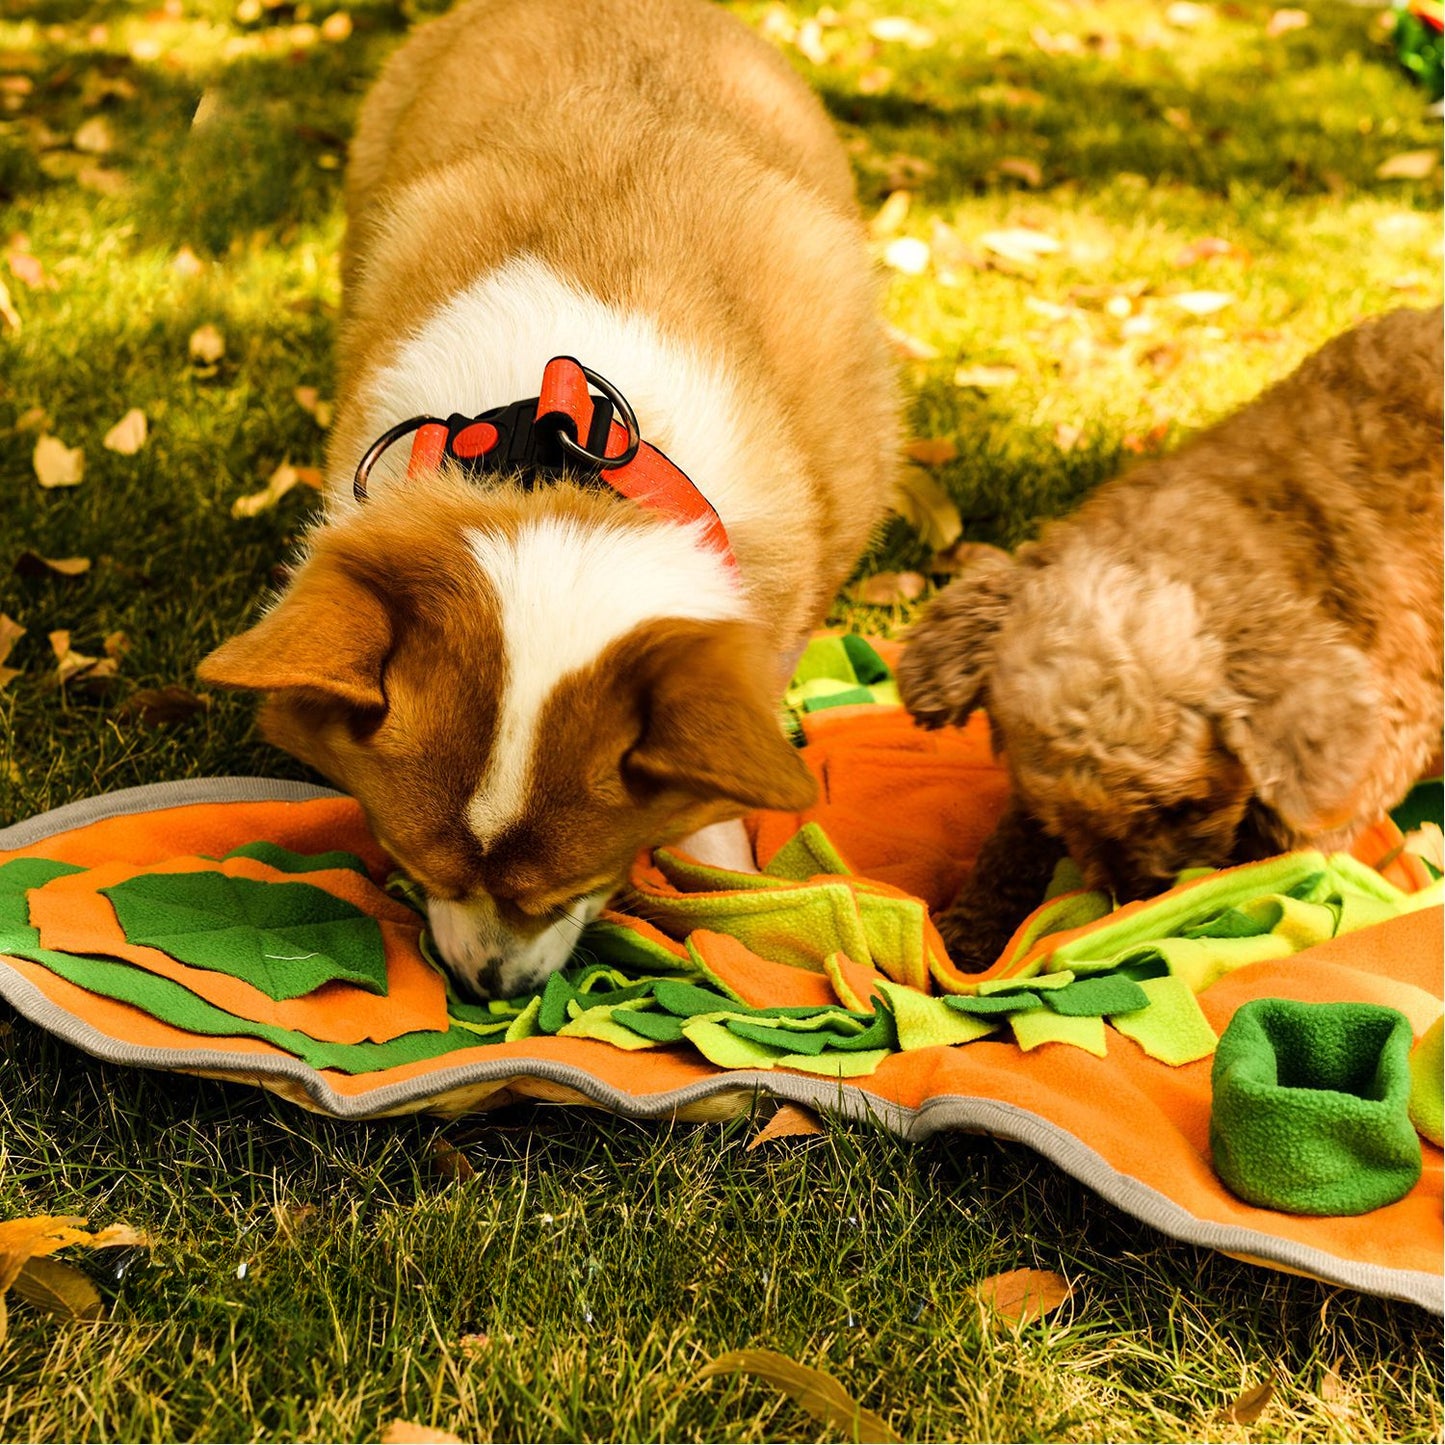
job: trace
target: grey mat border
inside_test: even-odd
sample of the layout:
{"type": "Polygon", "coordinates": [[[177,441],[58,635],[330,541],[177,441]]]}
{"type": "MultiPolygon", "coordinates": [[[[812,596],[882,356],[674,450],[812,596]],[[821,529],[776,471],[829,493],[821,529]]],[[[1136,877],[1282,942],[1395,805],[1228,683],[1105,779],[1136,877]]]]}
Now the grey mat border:
{"type": "MultiPolygon", "coordinates": [[[[337,1094],[318,1072],[297,1059],[268,1058],[251,1063],[218,1049],[152,1049],[115,1040],[57,1005],[15,970],[0,962],[0,994],[33,1023],[106,1062],[166,1070],[199,1070],[288,1080],[302,1087],[319,1108],[343,1120],[367,1117],[445,1093],[454,1088],[527,1075],[572,1088],[607,1110],[636,1117],[661,1117],[715,1094],[749,1088],[847,1118],[874,1118],[903,1138],[916,1142],[948,1128],[983,1133],[1025,1144],[1112,1204],[1171,1237],[1208,1249],[1255,1256],[1344,1286],[1414,1304],[1438,1315],[1445,1314],[1445,1283],[1440,1276],[1349,1261],[1268,1233],[1199,1219],[1149,1186],[1109,1165],[1102,1156],[1055,1123],[1015,1105],[960,1095],[937,1096],[915,1110],[872,1094],[861,1084],[844,1085],[810,1076],[736,1070],[671,1091],[638,1096],[616,1089],[576,1066],[515,1054],[487,1063],[461,1065],[369,1091],[363,1099],[337,1094]]],[[[0,831],[0,849],[16,849],[108,817],[199,803],[308,800],[342,795],[314,785],[256,778],[223,778],[169,782],[127,789],[63,807],[0,831]]]]}

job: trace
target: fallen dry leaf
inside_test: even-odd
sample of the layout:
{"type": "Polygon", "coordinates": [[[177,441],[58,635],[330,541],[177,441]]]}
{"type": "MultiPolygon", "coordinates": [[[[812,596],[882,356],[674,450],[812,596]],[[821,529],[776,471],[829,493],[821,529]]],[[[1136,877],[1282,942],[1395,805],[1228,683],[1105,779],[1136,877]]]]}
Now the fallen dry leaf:
{"type": "Polygon", "coordinates": [[[282,497],[303,481],[301,470],[293,466],[287,461],[283,461],[272,473],[264,489],[238,498],[232,503],[231,516],[238,519],[254,517],[276,505],[282,497]]]}
{"type": "Polygon", "coordinates": [[[1078,424],[1058,422],[1054,430],[1054,443],[1059,450],[1067,452],[1074,450],[1079,446],[1084,436],[1084,428],[1078,424]]]}
{"type": "Polygon", "coordinates": [[[17,1296],[51,1314],[79,1320],[92,1320],[100,1318],[104,1311],[102,1300],[95,1286],[83,1272],[71,1265],[49,1258],[36,1258],[26,1262],[13,1282],[12,1289],[17,1296]]]}
{"type": "Polygon", "coordinates": [[[84,452],[82,447],[69,448],[56,436],[44,434],[37,440],[33,453],[33,467],[41,487],[49,489],[80,485],[84,474],[84,452]]]}
{"type": "Polygon", "coordinates": [[[21,674],[22,670],[5,666],[11,651],[18,640],[25,635],[27,629],[5,614],[0,613],[0,690],[21,674]]]}
{"type": "Polygon", "coordinates": [[[953,376],[954,386],[987,390],[996,389],[1010,385],[1017,381],[1019,374],[1015,367],[1004,365],[964,365],[956,369],[953,376]]]}
{"type": "Polygon", "coordinates": [[[19,332],[22,328],[22,319],[15,307],[5,282],[0,278],[0,323],[3,323],[3,328],[19,332]]]}
{"type": "Polygon", "coordinates": [[[1169,25],[1182,29],[1191,29],[1196,28],[1212,18],[1212,11],[1208,6],[1187,0],[1175,0],[1165,9],[1165,20],[1169,25]]]}
{"type": "Polygon", "coordinates": [[[934,45],[936,37],[928,28],[906,17],[886,16],[871,20],[867,32],[875,39],[885,43],[900,43],[914,49],[923,49],[934,45]]]}
{"type": "Polygon", "coordinates": [[[49,558],[27,548],[18,555],[13,569],[16,574],[30,581],[50,576],[79,577],[91,569],[91,559],[84,557],[49,558]]]}
{"type": "Polygon", "coordinates": [[[57,663],[55,685],[63,687],[72,682],[79,684],[87,691],[98,693],[108,690],[118,672],[119,660],[115,654],[97,658],[79,652],[72,648],[70,630],[59,629],[51,632],[48,638],[57,663]]]}
{"type": "Polygon", "coordinates": [[[103,650],[108,658],[118,660],[131,650],[131,643],[125,631],[116,630],[106,635],[103,641],[103,650]]]}
{"type": "Polygon", "coordinates": [[[1204,237],[1189,243],[1176,254],[1172,263],[1179,268],[1186,268],[1207,259],[1226,258],[1248,264],[1252,258],[1248,251],[1227,240],[1217,237],[1204,237]]]}
{"type": "Polygon", "coordinates": [[[1002,262],[1030,274],[1036,268],[1041,257],[1057,253],[1062,249],[1060,241],[1045,233],[1024,226],[985,232],[979,239],[979,243],[992,259],[991,264],[1002,262]]]}
{"type": "Polygon", "coordinates": [[[1257,1422],[1275,1394],[1276,1375],[1272,1372],[1262,1383],[1245,1391],[1234,1401],[1220,1412],[1222,1420],[1237,1424],[1251,1424],[1257,1422]]]}
{"type": "Polygon", "coordinates": [[[930,361],[939,359],[941,354],[936,347],[894,326],[885,324],[885,335],[896,352],[906,359],[918,361],[930,361]]]}
{"type": "MultiPolygon", "coordinates": [[[[4,1340],[7,1324],[4,1296],[35,1261],[44,1260],[59,1250],[74,1245],[96,1248],[149,1245],[146,1237],[129,1226],[117,1224],[93,1233],[85,1229],[86,1218],[71,1216],[37,1216],[0,1222],[0,1343],[4,1340]]],[[[26,1296],[44,1307],[50,1307],[49,1296],[53,1296],[58,1308],[65,1310],[79,1301],[80,1294],[69,1284],[57,1284],[57,1276],[43,1277],[32,1273],[26,1296]]]]}
{"type": "Polygon", "coordinates": [[[912,527],[927,548],[936,551],[951,545],[962,534],[963,524],[957,505],[949,494],[929,472],[918,466],[908,466],[900,469],[890,499],[891,508],[912,527]]]}
{"type": "Polygon", "coordinates": [[[866,605],[881,606],[895,606],[915,601],[927,589],[927,580],[919,572],[881,572],[863,579],[851,589],[851,595],[857,601],[866,605]]]}
{"type": "Polygon", "coordinates": [[[196,693],[180,684],[168,684],[161,688],[137,690],[118,710],[122,719],[138,721],[143,726],[154,728],[170,726],[208,710],[211,705],[211,696],[196,693]]]}
{"type": "Polygon", "coordinates": [[[188,354],[192,362],[204,366],[212,366],[218,363],[225,353],[225,340],[218,328],[213,323],[205,323],[192,332],[188,340],[188,354]]]}
{"type": "Polygon", "coordinates": [[[461,1437],[441,1429],[403,1420],[394,1420],[383,1426],[379,1437],[380,1445],[463,1445],[461,1437]]]}
{"type": "Polygon", "coordinates": [[[40,258],[28,251],[17,248],[12,248],[6,251],[6,263],[15,277],[32,290],[46,289],[52,290],[58,289],[58,284],[48,275],[40,258]]]}
{"type": "Polygon", "coordinates": [[[1025,1268],[1001,1273],[984,1280],[973,1287],[972,1293],[983,1306],[1020,1325],[1026,1325],[1049,1315],[1071,1297],[1072,1290],[1067,1280],[1056,1272],[1025,1268]]]}
{"type": "Polygon", "coordinates": [[[442,1137],[432,1140],[428,1148],[428,1161],[431,1168],[444,1177],[455,1180],[466,1180],[475,1177],[476,1170],[464,1153],[442,1137]]]}
{"type": "Polygon", "coordinates": [[[824,1132],[823,1126],[815,1113],[803,1106],[786,1102],[781,1104],[768,1122],[745,1147],[750,1151],[765,1143],[779,1138],[818,1135],[824,1132]]]}
{"type": "Polygon", "coordinates": [[[1401,179],[1418,180],[1429,179],[1439,163],[1439,151],[1423,149],[1398,153],[1388,158],[1377,167],[1375,174],[1378,179],[1401,179]]]}
{"type": "Polygon", "coordinates": [[[917,439],[907,443],[904,450],[907,456],[913,461],[925,467],[938,467],[956,459],[958,452],[957,443],[950,437],[935,437],[917,439]]]}
{"type": "Polygon", "coordinates": [[[1231,294],[1218,291],[1201,290],[1181,293],[1168,298],[1171,303],[1193,316],[1200,317],[1214,314],[1234,303],[1234,298],[1231,294]]]}
{"type": "Polygon", "coordinates": [[[921,275],[927,268],[930,257],[929,244],[918,238],[901,237],[893,240],[884,248],[883,259],[886,265],[903,274],[913,276],[921,275]]]}
{"type": "Polygon", "coordinates": [[[72,142],[73,147],[84,154],[99,156],[109,154],[114,148],[114,135],[109,121],[104,116],[94,116],[84,122],[73,135],[72,142]]]}
{"type": "Polygon", "coordinates": [[[107,431],[102,440],[102,447],[122,455],[133,455],[144,446],[148,435],[148,423],[144,411],[138,408],[131,408],[118,422],[107,431]]]}
{"type": "Polygon", "coordinates": [[[793,42],[801,54],[813,64],[820,67],[828,64],[830,56],[823,40],[822,28],[816,19],[811,19],[799,26],[793,42]]]}
{"type": "Polygon", "coordinates": [[[1296,8],[1282,8],[1274,11],[1265,27],[1265,35],[1270,38],[1276,38],[1291,31],[1308,27],[1310,23],[1310,16],[1306,11],[1296,8]]]}
{"type": "Polygon", "coordinates": [[[1034,160],[1024,157],[1011,156],[1000,159],[993,168],[997,174],[1019,180],[1028,187],[1036,189],[1043,185],[1044,179],[1041,166],[1034,160]]]}
{"type": "Polygon", "coordinates": [[[1171,432],[1173,423],[1167,419],[1156,423],[1145,433],[1126,433],[1121,443],[1122,449],[1133,454],[1146,454],[1158,451],[1171,432]]]}
{"type": "Polygon", "coordinates": [[[329,429],[332,418],[332,405],[330,401],[320,397],[318,389],[311,386],[299,386],[293,390],[294,399],[301,408],[308,413],[322,430],[329,429]]]}
{"type": "Polygon", "coordinates": [[[345,11],[337,11],[326,17],[320,27],[320,36],[329,42],[338,43],[350,37],[353,31],[353,24],[350,14],[345,11]]]}
{"type": "Polygon", "coordinates": [[[76,174],[76,182],[84,188],[106,196],[116,196],[122,194],[127,188],[126,178],[116,170],[95,166],[81,168],[76,174]]]}
{"type": "Polygon", "coordinates": [[[172,269],[180,275],[190,277],[201,274],[204,269],[204,263],[189,245],[183,245],[178,251],[171,262],[172,269]]]}
{"type": "Polygon", "coordinates": [[[901,1439],[879,1415],[860,1406],[835,1377],[824,1372],[804,1366],[784,1355],[770,1350],[750,1349],[725,1353],[704,1366],[695,1377],[699,1382],[724,1374],[746,1374],[761,1378],[779,1389],[816,1420],[857,1440],[886,1442],[895,1445],[901,1439]]]}
{"type": "Polygon", "coordinates": [[[874,239],[882,240],[894,234],[899,228],[909,212],[912,198],[910,192],[905,190],[895,190],[890,193],[870,222],[869,229],[874,239]]]}

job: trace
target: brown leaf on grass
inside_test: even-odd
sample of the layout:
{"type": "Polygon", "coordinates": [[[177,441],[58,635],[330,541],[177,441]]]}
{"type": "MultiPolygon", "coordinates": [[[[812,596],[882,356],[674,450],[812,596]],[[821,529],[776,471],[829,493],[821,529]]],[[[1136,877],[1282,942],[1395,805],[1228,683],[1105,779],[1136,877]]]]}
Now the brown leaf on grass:
{"type": "Polygon", "coordinates": [[[21,670],[4,666],[17,641],[25,635],[27,629],[5,614],[0,613],[0,691],[21,674],[21,670]]]}
{"type": "Polygon", "coordinates": [[[926,591],[927,581],[919,572],[881,572],[863,579],[851,589],[851,595],[857,602],[875,606],[893,606],[913,602],[926,591]]]}
{"type": "Polygon", "coordinates": [[[957,443],[950,437],[933,437],[913,440],[907,443],[904,449],[907,456],[913,461],[925,467],[938,467],[954,460],[958,454],[957,443]]]}
{"type": "Polygon", "coordinates": [[[1041,258],[1059,252],[1063,247],[1054,237],[1028,227],[1014,227],[983,233],[978,242],[988,254],[990,265],[1007,273],[1031,276],[1036,272],[1041,258]]]}
{"type": "Polygon", "coordinates": [[[44,434],[37,441],[32,455],[33,467],[41,487],[48,489],[80,485],[84,475],[84,452],[82,447],[69,448],[56,436],[44,434]]]}
{"type": "Polygon", "coordinates": [[[353,23],[350,14],[345,11],[337,11],[326,17],[320,27],[320,34],[323,39],[332,43],[339,43],[349,38],[353,32],[353,23]]]}
{"type": "Polygon", "coordinates": [[[89,571],[92,565],[91,559],[84,557],[52,558],[45,557],[29,548],[20,553],[15,562],[13,570],[18,575],[28,580],[34,580],[54,576],[72,578],[80,576],[89,571]]]}
{"type": "Polygon", "coordinates": [[[405,1420],[393,1420],[383,1426],[379,1437],[380,1445],[463,1445],[461,1437],[441,1429],[405,1420]]]}
{"type": "Polygon", "coordinates": [[[57,663],[55,685],[63,687],[72,682],[92,693],[103,693],[112,685],[119,668],[118,657],[114,654],[98,658],[83,654],[72,648],[70,631],[61,629],[49,633],[48,638],[57,663]]]}
{"type": "Polygon", "coordinates": [[[961,535],[963,528],[962,519],[956,503],[931,474],[916,465],[900,468],[889,503],[892,509],[914,529],[925,546],[935,551],[950,545],[961,535]]]}
{"type": "Polygon", "coordinates": [[[476,1170],[464,1153],[444,1138],[435,1138],[428,1147],[428,1162],[433,1171],[447,1178],[455,1180],[467,1180],[475,1177],[476,1170]]]}
{"type": "Polygon", "coordinates": [[[1044,182],[1042,169],[1038,162],[1026,157],[1009,156],[1000,159],[993,168],[996,174],[1013,178],[1034,189],[1040,188],[1044,182]]]}
{"type": "Polygon", "coordinates": [[[908,360],[923,361],[938,360],[941,354],[936,347],[894,326],[885,324],[885,334],[896,353],[908,360]]]}
{"type": "Polygon", "coordinates": [[[779,1138],[817,1135],[824,1132],[823,1126],[816,1115],[804,1106],[783,1102],[766,1124],[745,1147],[750,1151],[765,1143],[779,1138]]]}
{"type": "Polygon", "coordinates": [[[120,707],[119,714],[123,719],[135,721],[146,727],[156,728],[174,725],[210,708],[211,700],[209,695],[196,693],[180,684],[169,684],[159,688],[138,690],[120,707]]]}
{"type": "Polygon", "coordinates": [[[1276,1375],[1272,1371],[1263,1382],[1243,1392],[1239,1397],[1220,1412],[1220,1418],[1229,1423],[1249,1425],[1258,1421],[1273,1398],[1276,1387],[1276,1375]]]}
{"type": "Polygon", "coordinates": [[[704,1366],[695,1377],[698,1382],[726,1374],[745,1374],[755,1376],[778,1388],[817,1421],[858,1441],[879,1441],[894,1445],[901,1439],[879,1415],[860,1406],[835,1377],[822,1371],[804,1366],[784,1355],[770,1350],[748,1349],[723,1354],[704,1366]]]}
{"type": "Polygon", "coordinates": [[[117,630],[106,635],[103,641],[103,650],[107,657],[117,661],[131,650],[131,644],[126,632],[117,630]]]}
{"type": "Polygon", "coordinates": [[[305,1230],[317,1212],[316,1206],[312,1204],[288,1205],[283,1203],[272,1206],[278,1233],[293,1241],[305,1230]]]}
{"type": "Polygon", "coordinates": [[[1378,179],[1397,179],[1420,180],[1428,179],[1435,171],[1440,159],[1438,150],[1423,149],[1398,153],[1388,158],[1377,167],[1375,174],[1378,179]]]}
{"type": "Polygon", "coordinates": [[[1024,1268],[1004,1272],[979,1282],[971,1291],[979,1303],[1014,1323],[1025,1325],[1046,1317],[1070,1298],[1073,1291],[1067,1280],[1058,1272],[1024,1268]]]}
{"type": "Polygon", "coordinates": [[[237,498],[231,506],[231,517],[239,519],[254,517],[272,508],[289,492],[304,480],[299,469],[293,466],[287,461],[283,461],[272,473],[265,488],[260,491],[237,498]]]}
{"type": "Polygon", "coordinates": [[[130,408],[120,420],[107,431],[102,440],[102,447],[122,455],[133,455],[143,447],[148,437],[148,425],[145,413],[139,408],[130,408]]]}
{"type": "Polygon", "coordinates": [[[1273,12],[1265,28],[1265,33],[1268,38],[1277,38],[1291,31],[1308,27],[1311,23],[1309,14],[1304,10],[1296,8],[1280,8],[1273,12]]]}
{"type": "Polygon", "coordinates": [[[201,366],[215,366],[225,354],[225,340],[218,328],[213,323],[206,323],[193,331],[188,339],[188,354],[192,363],[201,366]]]}

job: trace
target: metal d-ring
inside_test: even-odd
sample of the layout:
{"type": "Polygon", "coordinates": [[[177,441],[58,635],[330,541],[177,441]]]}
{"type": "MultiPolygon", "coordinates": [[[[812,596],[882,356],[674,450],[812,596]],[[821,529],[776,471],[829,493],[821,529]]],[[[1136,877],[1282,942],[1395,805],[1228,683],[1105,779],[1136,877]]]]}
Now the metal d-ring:
{"type": "Polygon", "coordinates": [[[417,416],[397,424],[387,430],[372,443],[358,465],[353,482],[353,492],[357,501],[369,500],[367,487],[370,472],[380,458],[396,441],[428,424],[435,423],[445,426],[446,422],[439,418],[428,416],[417,416]]]}
{"type": "Polygon", "coordinates": [[[597,387],[621,415],[628,431],[628,444],[623,452],[615,456],[593,454],[560,429],[556,432],[556,440],[568,453],[603,471],[625,466],[635,458],[641,445],[640,430],[635,414],[627,400],[616,387],[593,370],[579,364],[579,368],[588,382],[597,387]]]}

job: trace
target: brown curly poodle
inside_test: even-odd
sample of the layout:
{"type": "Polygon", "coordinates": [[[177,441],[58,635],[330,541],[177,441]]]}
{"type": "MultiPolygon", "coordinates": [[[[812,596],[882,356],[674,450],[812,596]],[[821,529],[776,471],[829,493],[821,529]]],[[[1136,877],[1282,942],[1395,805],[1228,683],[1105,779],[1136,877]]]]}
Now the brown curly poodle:
{"type": "Polygon", "coordinates": [[[1054,857],[1041,833],[1065,844],[1090,883],[1128,899],[1161,890],[1186,866],[1214,866],[1302,846],[1341,848],[1401,798],[1442,744],[1442,311],[1383,314],[1334,339],[1252,403],[1167,456],[1135,466],[1016,554],[987,557],[946,589],[913,632],[898,672],[903,699],[924,725],[961,724],[975,707],[985,707],[1010,767],[1017,807],[942,927],[962,963],[987,964],[1021,911],[1036,902],[1054,857]]]}

